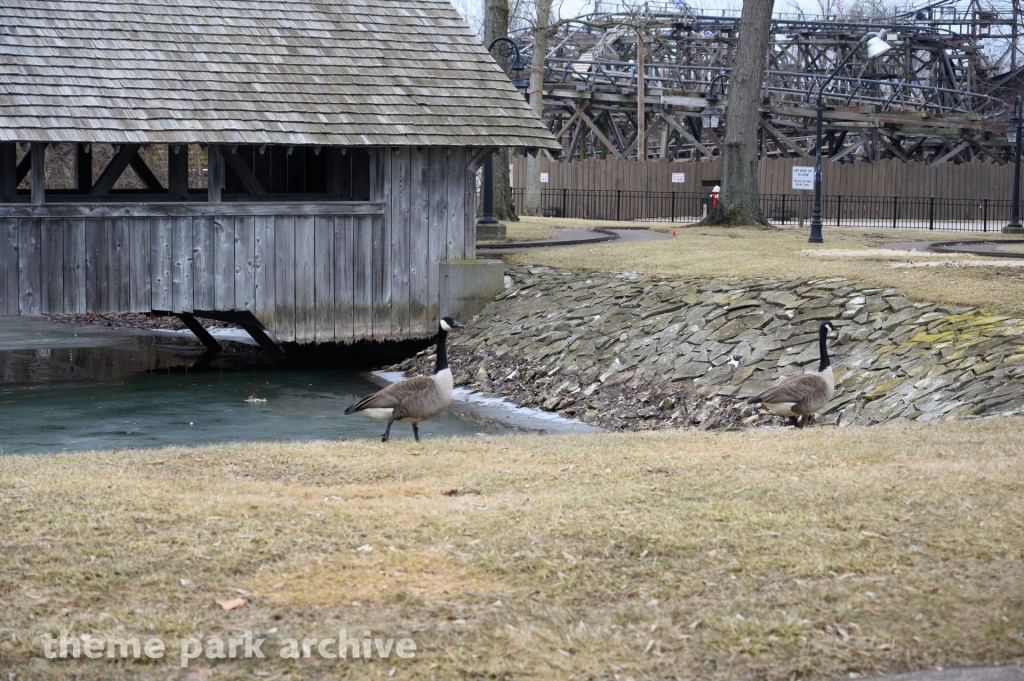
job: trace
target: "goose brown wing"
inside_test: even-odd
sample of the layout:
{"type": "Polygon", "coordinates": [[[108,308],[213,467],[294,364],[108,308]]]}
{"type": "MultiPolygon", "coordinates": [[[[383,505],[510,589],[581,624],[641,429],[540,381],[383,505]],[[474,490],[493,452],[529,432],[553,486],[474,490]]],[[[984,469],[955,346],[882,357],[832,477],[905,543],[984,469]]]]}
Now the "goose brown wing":
{"type": "Polygon", "coordinates": [[[372,408],[395,408],[405,399],[421,391],[433,388],[433,380],[425,376],[417,376],[390,385],[377,392],[365,397],[346,409],[345,413],[349,414],[372,408]]]}
{"type": "Polygon", "coordinates": [[[789,377],[768,388],[757,396],[763,403],[802,403],[806,401],[814,401],[826,395],[828,388],[824,379],[819,374],[807,373],[789,377]]]}

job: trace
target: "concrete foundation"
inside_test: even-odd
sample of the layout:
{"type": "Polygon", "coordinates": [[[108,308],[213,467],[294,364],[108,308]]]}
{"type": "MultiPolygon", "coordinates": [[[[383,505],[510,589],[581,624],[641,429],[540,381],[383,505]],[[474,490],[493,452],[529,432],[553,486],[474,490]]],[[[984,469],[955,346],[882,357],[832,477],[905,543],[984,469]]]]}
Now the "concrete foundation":
{"type": "Polygon", "coordinates": [[[496,223],[490,224],[478,222],[476,226],[476,237],[478,241],[501,240],[506,238],[507,231],[505,223],[496,223]]]}
{"type": "Polygon", "coordinates": [[[463,323],[467,322],[504,290],[504,278],[505,264],[499,260],[454,260],[442,263],[440,267],[440,308],[442,316],[450,316],[463,323]]]}

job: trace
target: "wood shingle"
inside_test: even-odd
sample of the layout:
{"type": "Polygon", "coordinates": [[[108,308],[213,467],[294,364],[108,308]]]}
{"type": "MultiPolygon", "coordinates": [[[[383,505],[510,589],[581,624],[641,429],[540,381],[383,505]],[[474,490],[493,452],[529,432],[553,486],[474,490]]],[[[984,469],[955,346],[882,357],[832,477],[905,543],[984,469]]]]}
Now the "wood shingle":
{"type": "Polygon", "coordinates": [[[431,0],[217,0],[5,0],[0,6],[0,141],[103,142],[114,144],[199,143],[365,146],[487,146],[560,148],[448,2],[431,0]]]}

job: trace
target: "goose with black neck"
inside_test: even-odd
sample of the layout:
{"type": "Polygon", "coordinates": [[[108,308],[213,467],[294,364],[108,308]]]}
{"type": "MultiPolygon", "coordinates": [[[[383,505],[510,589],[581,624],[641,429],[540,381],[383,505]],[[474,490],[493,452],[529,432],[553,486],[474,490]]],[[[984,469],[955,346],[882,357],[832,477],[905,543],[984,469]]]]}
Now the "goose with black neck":
{"type": "Polygon", "coordinates": [[[815,413],[826,405],[834,393],[834,376],[827,348],[828,333],[836,328],[831,322],[826,321],[819,325],[819,365],[817,371],[786,377],[747,401],[751,404],[762,404],[774,413],[789,417],[792,425],[797,425],[801,428],[812,421],[815,413]]]}
{"type": "Polygon", "coordinates": [[[452,374],[448,365],[446,345],[448,332],[464,326],[447,315],[440,320],[436,349],[436,367],[433,375],[412,377],[392,384],[375,393],[365,397],[346,409],[345,414],[360,413],[375,419],[388,421],[385,431],[381,439],[383,443],[389,441],[391,426],[395,420],[412,424],[415,441],[419,441],[418,424],[435,417],[447,409],[452,400],[454,384],[452,374]]]}

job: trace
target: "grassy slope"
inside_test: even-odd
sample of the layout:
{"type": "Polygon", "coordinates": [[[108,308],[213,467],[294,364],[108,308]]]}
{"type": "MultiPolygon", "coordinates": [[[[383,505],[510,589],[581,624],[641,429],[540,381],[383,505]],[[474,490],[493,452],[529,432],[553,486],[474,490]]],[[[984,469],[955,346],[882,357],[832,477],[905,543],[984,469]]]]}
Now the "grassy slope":
{"type": "MultiPolygon", "coordinates": [[[[392,636],[411,635],[424,651],[417,660],[396,662],[395,678],[573,678],[615,673],[621,678],[820,679],[881,671],[1017,660],[1024,654],[1024,419],[868,428],[556,437],[527,436],[379,443],[252,444],[155,451],[0,457],[0,665],[0,671],[34,679],[182,678],[161,665],[44,662],[35,636],[64,629],[100,636],[207,636],[248,629],[296,637],[333,635],[340,626],[392,636]],[[250,605],[223,613],[214,600],[237,597],[243,589],[250,605]]],[[[314,659],[299,663],[274,657],[261,662],[222,662],[213,678],[338,678],[338,665],[314,659]]],[[[374,678],[389,671],[392,662],[352,665],[347,678],[374,678]]]]}
{"type": "MultiPolygon", "coordinates": [[[[707,228],[676,225],[677,237],[670,241],[620,243],[536,251],[511,257],[514,261],[577,269],[634,271],[690,277],[718,277],[723,276],[801,279],[824,276],[842,276],[885,287],[898,287],[910,298],[957,304],[974,305],[1017,316],[1024,316],[1024,297],[1021,293],[1024,274],[1023,268],[958,267],[892,267],[896,263],[937,260],[936,256],[879,254],[867,257],[834,252],[854,250],[866,251],[873,245],[894,242],[983,238],[980,234],[856,228],[825,228],[826,244],[812,245],[807,243],[808,228],[785,227],[771,230],[751,228],[707,228]],[[829,255],[806,256],[807,251],[833,252],[829,255]]],[[[608,225],[602,222],[569,221],[565,226],[608,225]]],[[[564,223],[550,218],[551,225],[564,223]]],[[[965,255],[961,260],[979,260],[965,255]]]]}

